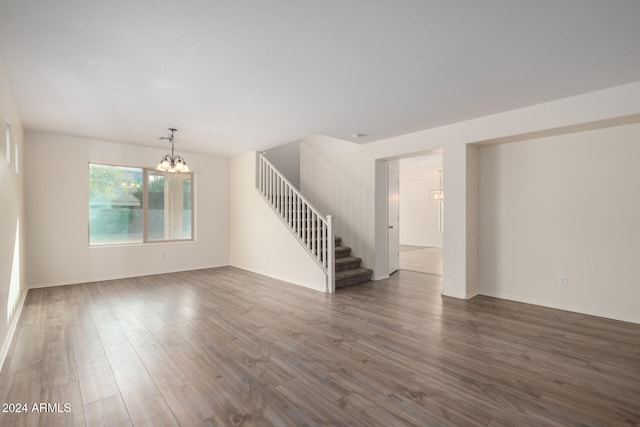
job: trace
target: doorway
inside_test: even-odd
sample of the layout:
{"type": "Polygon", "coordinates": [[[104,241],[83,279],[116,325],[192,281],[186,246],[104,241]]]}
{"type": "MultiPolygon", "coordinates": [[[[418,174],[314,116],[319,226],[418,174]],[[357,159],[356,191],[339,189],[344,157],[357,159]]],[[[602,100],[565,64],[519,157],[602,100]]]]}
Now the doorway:
{"type": "Polygon", "coordinates": [[[443,256],[442,252],[443,242],[443,201],[434,191],[442,189],[443,154],[441,148],[414,156],[386,162],[387,194],[387,270],[389,275],[398,270],[410,270],[439,276],[443,274],[443,256]]]}

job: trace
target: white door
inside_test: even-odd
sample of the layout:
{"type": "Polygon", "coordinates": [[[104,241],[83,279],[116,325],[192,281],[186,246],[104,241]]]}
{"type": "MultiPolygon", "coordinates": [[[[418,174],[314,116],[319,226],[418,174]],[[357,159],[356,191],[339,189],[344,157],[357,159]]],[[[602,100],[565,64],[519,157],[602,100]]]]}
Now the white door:
{"type": "Polygon", "coordinates": [[[387,177],[388,187],[388,213],[387,217],[388,221],[388,274],[390,275],[399,269],[399,187],[399,170],[388,164],[388,172],[387,177]]]}

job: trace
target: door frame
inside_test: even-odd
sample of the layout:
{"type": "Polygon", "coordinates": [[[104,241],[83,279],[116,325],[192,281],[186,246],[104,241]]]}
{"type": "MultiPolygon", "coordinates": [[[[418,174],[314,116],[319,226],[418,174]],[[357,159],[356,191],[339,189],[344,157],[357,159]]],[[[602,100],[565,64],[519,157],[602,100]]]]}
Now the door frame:
{"type": "Polygon", "coordinates": [[[394,161],[387,161],[386,164],[387,165],[386,172],[386,184],[387,196],[386,200],[387,210],[386,209],[387,215],[387,259],[387,275],[390,275],[399,270],[399,206],[400,202],[399,185],[399,179],[400,171],[398,159],[394,161]],[[390,255],[392,244],[389,238],[389,225],[391,218],[389,218],[389,214],[390,204],[389,202],[391,194],[390,179],[390,170],[392,169],[397,172],[398,176],[398,202],[397,200],[398,208],[398,219],[397,224],[398,240],[397,247],[398,258],[396,262],[397,268],[391,272],[390,261],[390,255]]]}
{"type": "MultiPolygon", "coordinates": [[[[435,148],[427,150],[405,154],[400,156],[375,159],[375,199],[374,204],[375,214],[374,261],[373,267],[374,269],[374,275],[373,280],[382,280],[388,278],[388,219],[388,193],[387,164],[392,161],[399,161],[400,159],[413,157],[430,154],[433,150],[438,150],[442,156],[443,165],[442,169],[444,172],[444,162],[445,154],[443,148],[435,148]]],[[[444,291],[445,278],[446,273],[444,269],[443,274],[442,290],[444,291]]],[[[443,270],[444,267],[446,254],[443,252],[443,270]]],[[[446,206],[443,207],[446,212],[446,206]]],[[[445,201],[442,205],[446,205],[445,201]]]]}

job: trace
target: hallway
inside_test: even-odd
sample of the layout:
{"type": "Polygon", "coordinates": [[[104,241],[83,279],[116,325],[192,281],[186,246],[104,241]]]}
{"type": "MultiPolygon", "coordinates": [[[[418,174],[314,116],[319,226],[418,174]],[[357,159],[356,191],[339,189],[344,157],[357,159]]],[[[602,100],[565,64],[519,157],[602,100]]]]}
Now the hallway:
{"type": "Polygon", "coordinates": [[[442,276],[442,248],[404,245],[400,245],[400,249],[399,262],[401,270],[408,270],[441,276],[442,276]]]}

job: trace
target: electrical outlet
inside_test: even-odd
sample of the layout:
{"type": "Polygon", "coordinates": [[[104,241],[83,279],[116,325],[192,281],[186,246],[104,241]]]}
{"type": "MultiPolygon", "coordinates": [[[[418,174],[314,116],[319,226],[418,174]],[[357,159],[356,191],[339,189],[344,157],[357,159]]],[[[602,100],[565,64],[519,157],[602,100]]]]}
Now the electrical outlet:
{"type": "Polygon", "coordinates": [[[558,277],[558,285],[566,287],[568,284],[568,276],[566,275],[561,275],[559,276],[558,277]]]}

